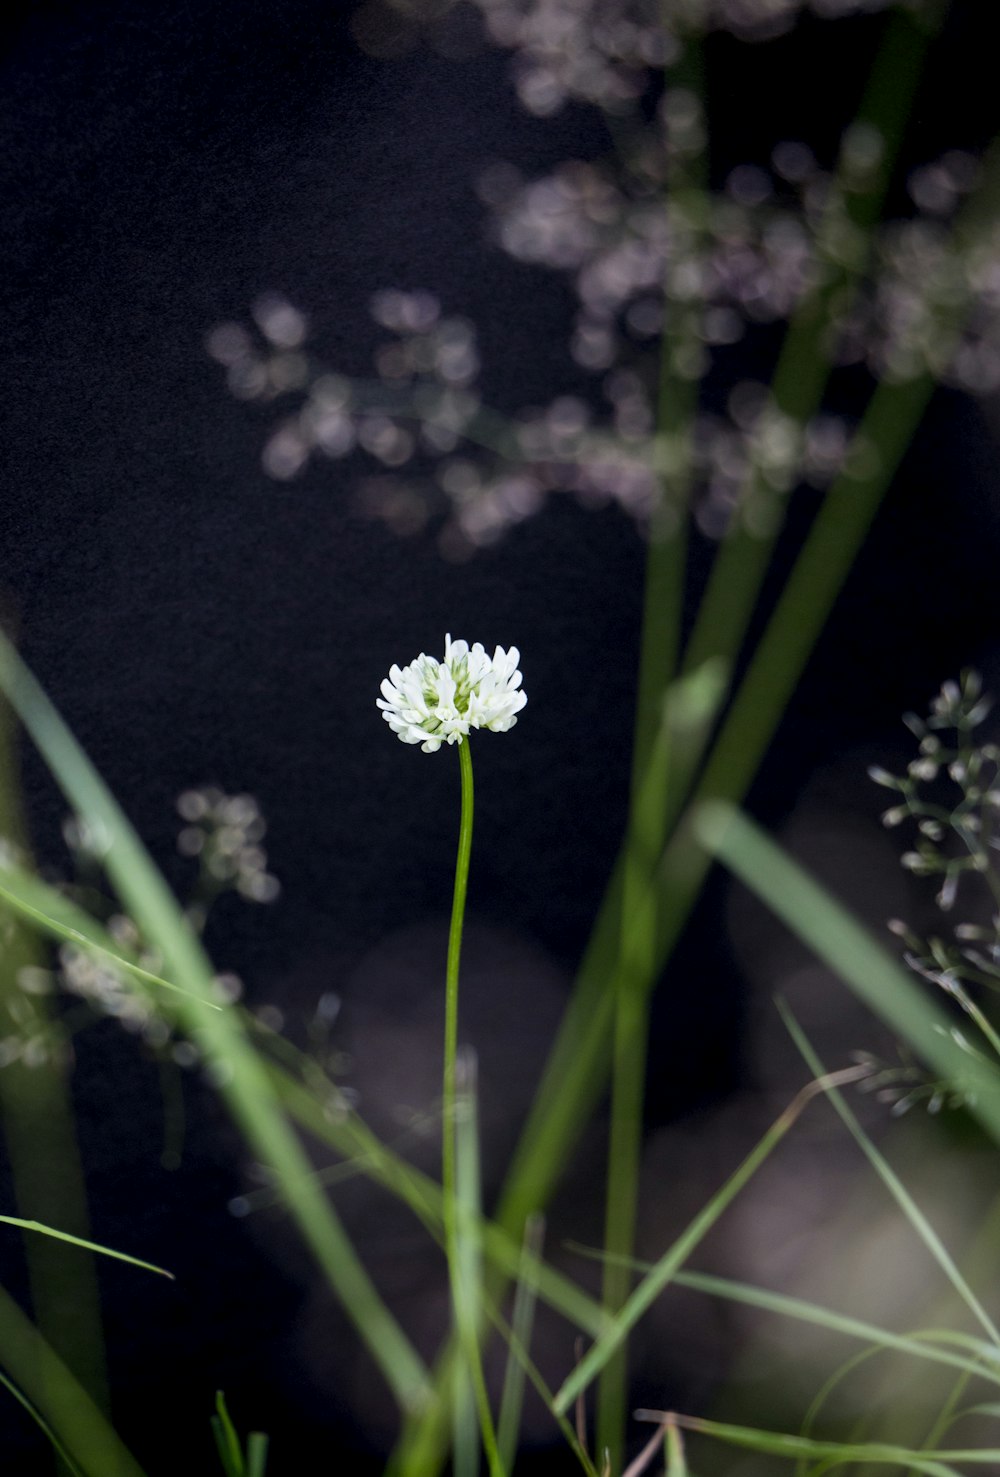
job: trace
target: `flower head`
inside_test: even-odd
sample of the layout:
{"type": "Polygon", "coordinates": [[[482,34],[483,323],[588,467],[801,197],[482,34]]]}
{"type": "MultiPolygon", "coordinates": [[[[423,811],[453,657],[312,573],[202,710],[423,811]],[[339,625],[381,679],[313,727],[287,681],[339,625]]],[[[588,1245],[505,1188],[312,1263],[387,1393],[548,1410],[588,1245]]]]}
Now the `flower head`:
{"type": "Polygon", "coordinates": [[[422,653],[404,669],[394,665],[381,685],[382,698],[376,700],[383,717],[403,743],[420,743],[424,752],[435,752],[443,742],[460,744],[472,729],[484,728],[501,733],[515,726],[517,713],[526,705],[526,694],[519,690],[522,676],[518,669],[519,649],[496,647],[491,659],[481,644],[452,640],[449,634],[445,640],[445,654],[443,662],[422,653]]]}

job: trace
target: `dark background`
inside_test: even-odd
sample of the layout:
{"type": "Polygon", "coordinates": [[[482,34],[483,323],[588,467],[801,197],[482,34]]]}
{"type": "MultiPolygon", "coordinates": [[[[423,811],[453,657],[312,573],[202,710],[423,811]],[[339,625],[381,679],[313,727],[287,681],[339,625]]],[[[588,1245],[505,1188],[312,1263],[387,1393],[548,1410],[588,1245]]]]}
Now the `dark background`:
{"type": "MultiPolygon", "coordinates": [[[[364,375],[375,338],[367,304],[378,287],[428,288],[481,329],[489,399],[510,411],[583,385],[566,351],[573,301],[560,279],[513,262],[486,244],[474,180],[491,159],[512,159],[528,175],[608,147],[602,120],[580,106],[542,122],[517,108],[504,55],[485,49],[458,63],[422,45],[393,61],[364,54],[349,27],[353,6],[303,0],[140,7],[110,3],[35,5],[5,23],[0,121],[3,490],[0,496],[0,595],[28,661],[178,887],[191,875],[174,853],[176,794],[205,781],[256,794],[269,821],[268,854],[284,892],[270,908],[225,900],[209,928],[214,959],[243,976],[250,1003],[274,1002],[295,1022],[329,989],[351,1000],[381,939],[441,923],[448,905],[458,795],[455,756],[403,749],[378,720],[373,701],[389,663],[441,648],[444,632],[521,648],[529,705],[514,734],[477,745],[478,817],[470,907],[478,926],[512,934],[558,998],[582,949],[623,826],[644,547],[623,514],[557,502],[467,563],[443,562],[431,537],[399,538],[353,511],[354,463],[313,465],[293,484],[271,483],[259,468],[266,416],[229,396],[203,337],[266,290],[279,290],[310,316],[312,348],[335,369],[364,375]]],[[[190,1123],[182,1168],[161,1170],[162,1114],[155,1069],[108,1023],[81,1040],[76,1085],[96,1238],[172,1266],[179,1280],[171,1289],[102,1267],[117,1422],[151,1472],[211,1469],[207,1417],[215,1388],[224,1387],[238,1419],[274,1433],[274,1473],[294,1470],[300,1452],[359,1441],[345,1389],[296,1365],[302,1280],[284,1274],[273,1234],[253,1235],[226,1208],[246,1182],[242,1150],[196,1075],[185,1081],[190,1123]]],[[[812,777],[852,745],[898,745],[898,717],[971,659],[988,666],[997,640],[998,498],[993,409],[949,392],[938,395],[800,689],[753,797],[759,815],[780,821],[812,777]]],[[[806,138],[826,162],[856,105],[883,21],[871,16],[753,46],[720,36],[708,45],[713,174],[766,157],[779,138],[806,138]]],[[[722,888],[714,886],[657,1002],[650,1128],[723,1094],[739,1079],[745,989],[718,920],[722,888]]],[[[981,149],[997,122],[980,6],[958,5],[934,49],[906,148],[914,162],[953,146],[981,149]]],[[[60,866],[62,803],[32,754],[23,757],[34,843],[46,864],[60,866]]],[[[36,1471],[28,1423],[0,1393],[9,1470],[36,1471]]],[[[720,374],[766,373],[765,343],[735,351],[720,374]]],[[[814,503],[796,502],[783,557],[791,556],[814,503]]],[[[711,551],[695,546],[689,600],[693,606],[711,551]]],[[[859,766],[856,805],[876,811],[859,766]]]]}

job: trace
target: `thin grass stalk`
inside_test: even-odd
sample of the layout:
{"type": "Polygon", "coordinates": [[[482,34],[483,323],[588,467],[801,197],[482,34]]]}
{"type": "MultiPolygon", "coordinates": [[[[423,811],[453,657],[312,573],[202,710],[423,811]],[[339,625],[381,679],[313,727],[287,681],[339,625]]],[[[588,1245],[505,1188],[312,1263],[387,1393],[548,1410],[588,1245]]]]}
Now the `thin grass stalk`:
{"type": "MultiPolygon", "coordinates": [[[[803,1458],[827,1463],[831,1466],[865,1463],[913,1468],[932,1477],[959,1477],[951,1463],[991,1464],[1000,1460],[1000,1450],[992,1447],[938,1451],[933,1459],[917,1451],[883,1442],[850,1443],[821,1441],[790,1434],[761,1430],[670,1412],[678,1425],[684,1429],[705,1434],[742,1449],[778,1456],[791,1460],[803,1458]]],[[[667,1412],[642,1410],[636,1412],[637,1419],[661,1422],[667,1417],[667,1412]]]]}
{"type": "Polygon", "coordinates": [[[554,1396],[537,1367],[531,1359],[528,1349],[484,1289],[484,1309],[496,1329],[523,1370],[525,1375],[551,1413],[556,1424],[588,1477],[599,1477],[580,1436],[566,1416],[555,1409],[554,1396]]]}
{"type": "Polygon", "coordinates": [[[556,1409],[564,1413],[597,1376],[607,1361],[625,1341],[634,1326],[666,1288],[687,1259],[781,1141],[813,1097],[840,1081],[857,1079],[860,1069],[852,1068],[807,1085],[784,1111],[737,1168],[634,1290],[610,1327],[592,1347],[561,1386],[555,1398],[556,1409]]]}
{"type": "Polygon", "coordinates": [[[511,1334],[497,1426],[498,1446],[502,1465],[507,1472],[513,1470],[520,1427],[526,1372],[515,1351],[515,1342],[522,1351],[530,1351],[537,1294],[527,1278],[529,1260],[536,1260],[540,1257],[544,1232],[544,1221],[539,1215],[528,1220],[525,1229],[521,1263],[515,1289],[510,1330],[511,1334]]]}
{"type": "Polygon", "coordinates": [[[922,1451],[930,1452],[935,1450],[950,1427],[957,1422],[962,1413],[958,1408],[959,1402],[968,1387],[971,1378],[970,1374],[961,1374],[956,1380],[928,1430],[921,1447],[922,1451]]]}
{"type": "Polygon", "coordinates": [[[836,1334],[877,1344],[879,1352],[893,1352],[960,1370],[966,1379],[977,1375],[1000,1385],[1000,1354],[988,1360],[983,1357],[989,1352],[982,1341],[947,1330],[928,1329],[909,1334],[899,1334],[798,1298],[711,1275],[679,1271],[671,1279],[678,1285],[716,1297],[753,1307],[780,1317],[802,1321],[836,1334]],[[952,1353],[949,1344],[968,1349],[968,1354],[952,1353]]]}
{"type": "MultiPolygon", "coordinates": [[[[830,1102],[914,1231],[938,1265],[957,1295],[986,1333],[1000,1361],[1000,1331],[970,1286],[938,1235],[899,1178],[867,1134],[842,1094],[831,1091],[830,1102]]],[[[812,1071],[823,1070],[818,1054],[786,1004],[779,1000],[778,1007],[785,1025],[801,1055],[812,1071]]],[[[1000,1073],[992,1088],[994,1093],[1000,1096],[1000,1073]]]]}
{"type": "Polygon", "coordinates": [[[464,1356],[453,1365],[451,1403],[453,1463],[456,1477],[476,1477],[479,1464],[479,1440],[471,1369],[478,1361],[478,1334],[474,1310],[469,1319],[462,1273],[462,1246],[459,1233],[456,1183],[457,1143],[457,1043],[460,958],[474,814],[474,790],[469,743],[459,743],[461,783],[461,814],[446,970],[445,1019],[442,1104],[442,1205],[445,1245],[453,1318],[464,1356]]]}
{"type": "MultiPolygon", "coordinates": [[[[480,1435],[492,1477],[505,1477],[485,1379],[480,1346],[481,1328],[484,1323],[483,1302],[482,1253],[475,1230],[482,1219],[475,1055],[470,1051],[461,1052],[456,1063],[455,1131],[456,1151],[454,1201],[457,1212],[456,1277],[454,1285],[455,1315],[465,1356],[466,1369],[459,1367],[456,1394],[456,1417],[460,1417],[467,1404],[474,1447],[466,1457],[466,1470],[471,1474],[478,1472],[480,1435]],[[467,1387],[469,1401],[459,1399],[467,1387]]],[[[455,1472],[460,1477],[459,1453],[456,1449],[455,1472]]]]}
{"type": "MultiPolygon", "coordinates": [[[[441,1187],[379,1142],[366,1125],[349,1113],[341,1122],[327,1117],[313,1093],[276,1068],[272,1080],[287,1109],[308,1133],[330,1144],[338,1153],[354,1157],[359,1169],[406,1203],[434,1237],[442,1238],[443,1213],[441,1187]]],[[[600,1305],[562,1274],[531,1253],[530,1245],[519,1248],[502,1228],[488,1219],[470,1224],[470,1231],[504,1280],[522,1275],[537,1296],[583,1331],[596,1338],[610,1322],[600,1305]]]]}

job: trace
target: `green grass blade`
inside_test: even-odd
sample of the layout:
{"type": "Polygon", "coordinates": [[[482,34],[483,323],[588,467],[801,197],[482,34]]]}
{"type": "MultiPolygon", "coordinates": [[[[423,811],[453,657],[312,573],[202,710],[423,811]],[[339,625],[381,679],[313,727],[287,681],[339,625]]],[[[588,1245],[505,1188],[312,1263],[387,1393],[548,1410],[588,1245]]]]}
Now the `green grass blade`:
{"type": "Polygon", "coordinates": [[[22,1407],[40,1429],[67,1470],[70,1477],[87,1477],[48,1423],[32,1403],[0,1369],[0,1383],[22,1407]]]}
{"type": "MultiPolygon", "coordinates": [[[[863,1443],[826,1442],[789,1434],[763,1430],[678,1414],[673,1417],[683,1429],[704,1434],[740,1448],[793,1460],[821,1461],[830,1465],[862,1463],[908,1467],[932,1477],[960,1477],[951,1463],[990,1464],[1000,1459],[1000,1449],[940,1450],[933,1459],[925,1453],[886,1443],[875,1442],[863,1443]]],[[[668,1412],[636,1411],[637,1419],[664,1421],[668,1412]]]]}
{"type": "Polygon", "coordinates": [[[526,1278],[528,1257],[536,1261],[540,1258],[545,1222],[537,1215],[526,1223],[521,1265],[515,1289],[508,1356],[497,1426],[497,1439],[501,1462],[506,1472],[513,1469],[519,1433],[526,1373],[523,1362],[517,1358],[516,1349],[530,1350],[537,1291],[526,1278]]]}
{"type": "Polygon", "coordinates": [[[682,1435],[676,1421],[672,1416],[668,1416],[666,1422],[667,1464],[666,1477],[688,1477],[688,1472],[682,1435]]]}
{"type": "MultiPolygon", "coordinates": [[[[0,874],[0,905],[54,940],[72,943],[104,964],[111,964],[131,979],[145,985],[182,994],[186,993],[182,988],[143,968],[127,958],[116,948],[98,943],[91,934],[43,911],[29,901],[25,893],[33,890],[30,875],[18,869],[4,867],[0,874]]],[[[208,1002],[209,1008],[220,1009],[218,1005],[208,1002]]],[[[78,917],[80,910],[74,910],[78,917]]]]}
{"type": "Polygon", "coordinates": [[[143,1471],[96,1405],[12,1298],[0,1286],[0,1363],[6,1372],[9,1383],[17,1388],[23,1401],[42,1422],[44,1430],[55,1434],[60,1452],[65,1449],[70,1458],[86,1477],[144,1477],[143,1471]]]}
{"type": "Polygon", "coordinates": [[[243,1477],[242,1468],[234,1465],[232,1455],[223,1423],[218,1416],[211,1416],[210,1421],[211,1429],[225,1477],[243,1477]]]}
{"type": "Polygon", "coordinates": [[[378,1294],[326,1197],[310,1177],[310,1163],[273,1093],[266,1069],[248,1040],[236,1011],[215,1009],[213,971],[183,913],[117,803],[7,639],[0,632],[0,685],[77,813],[108,841],[102,862],[126,910],[163,959],[165,971],[184,992],[173,997],[180,1020],[218,1076],[221,1092],[256,1157],[273,1169],[290,1210],[332,1288],[336,1292],[402,1408],[409,1409],[430,1397],[426,1368],[378,1294]]]}
{"type": "MultiPolygon", "coordinates": [[[[799,1298],[719,1276],[678,1270],[670,1279],[677,1284],[724,1300],[743,1304],[778,1316],[808,1323],[835,1333],[876,1345],[880,1350],[896,1352],[957,1368],[965,1373],[980,1376],[1000,1384],[1000,1348],[967,1334],[949,1329],[928,1329],[907,1335],[897,1333],[799,1298]],[[966,1355],[953,1353],[938,1345],[951,1345],[968,1351],[966,1355]]],[[[569,1243],[570,1248],[595,1259],[605,1259],[601,1251],[569,1243]]],[[[632,1269],[649,1275],[656,1270],[655,1264],[631,1260],[632,1269]]]]}
{"type": "Polygon", "coordinates": [[[794,1319],[877,1346],[882,1351],[891,1351],[960,1369],[965,1373],[979,1376],[1000,1384],[1000,1352],[984,1342],[948,1329],[923,1330],[910,1334],[899,1334],[801,1299],[715,1276],[681,1271],[673,1278],[678,1284],[712,1296],[754,1307],[781,1317],[794,1319]],[[969,1356],[950,1352],[948,1343],[970,1350],[969,1356]]]}
{"type": "MultiPolygon", "coordinates": [[[[803,1419],[799,1434],[805,1437],[809,1436],[827,1401],[840,1384],[858,1368],[876,1358],[884,1351],[878,1347],[870,1347],[859,1352],[843,1362],[823,1383],[811,1401],[803,1419]]],[[[797,1464],[797,1477],[806,1477],[808,1470],[808,1464],[805,1459],[800,1459],[797,1464]]]]}
{"type": "MultiPolygon", "coordinates": [[[[290,1113],[309,1133],[351,1159],[359,1171],[370,1176],[404,1201],[435,1236],[440,1237],[443,1220],[441,1186],[390,1151],[356,1115],[348,1113],[341,1119],[329,1119],[316,1095],[281,1069],[271,1067],[272,1083],[290,1113]]],[[[515,1277],[523,1272],[526,1281],[538,1296],[587,1335],[597,1338],[610,1323],[602,1307],[567,1277],[518,1246],[502,1227],[488,1220],[482,1220],[478,1231],[483,1251],[496,1268],[506,1276],[515,1277]]]]}
{"type": "MultiPolygon", "coordinates": [[[[991,1340],[995,1358],[1000,1358],[1000,1333],[928,1220],[884,1157],[874,1144],[841,1094],[831,1090],[829,1095],[831,1103],[917,1235],[936,1262],[960,1299],[964,1302],[991,1340]]],[[[823,1070],[817,1054],[785,1003],[779,1001],[778,1006],[787,1028],[800,1052],[812,1071],[823,1070]]]]}
{"type": "Polygon", "coordinates": [[[708,852],[722,861],[888,1025],[911,1044],[917,1055],[965,1094],[970,1111],[996,1141],[1000,1143],[1000,1073],[986,1059],[966,1053],[952,1036],[952,1021],[856,920],[763,832],[734,808],[719,802],[702,805],[695,822],[696,833],[708,852]]]}
{"type": "Polygon", "coordinates": [[[475,1477],[479,1469],[480,1435],[486,1449],[492,1477],[502,1477],[502,1468],[482,1365],[480,1342],[482,1322],[482,1257],[478,1231],[481,1215],[480,1170],[475,1055],[464,1049],[456,1057],[454,1109],[455,1161],[454,1190],[455,1196],[456,1254],[451,1273],[455,1318],[464,1358],[456,1365],[454,1461],[455,1477],[475,1477]]]}
{"type": "MultiPolygon", "coordinates": [[[[34,927],[0,909],[0,1037],[13,1034],[45,1043],[45,1060],[29,1066],[22,1057],[0,1070],[0,1111],[13,1203],[20,1216],[85,1237],[90,1233],[86,1189],[78,1145],[70,1083],[72,1064],[64,1047],[65,1031],[56,1000],[25,992],[21,987],[23,969],[45,969],[49,963],[48,949],[34,927]]],[[[104,1412],[110,1407],[97,1274],[91,1257],[72,1253],[51,1238],[27,1237],[24,1242],[31,1307],[38,1330],[104,1412]]],[[[4,856],[28,854],[29,837],[20,795],[14,718],[0,695],[0,836],[5,837],[4,856]]]]}
{"type": "Polygon", "coordinates": [[[508,1324],[488,1295],[484,1293],[484,1306],[487,1314],[517,1360],[529,1381],[553,1416],[568,1445],[576,1457],[587,1477],[598,1477],[597,1472],[585,1448],[580,1442],[572,1425],[562,1413],[556,1409],[554,1396],[537,1367],[531,1359],[527,1347],[522,1343],[513,1327],[508,1324]]]}
{"type": "Polygon", "coordinates": [[[102,1245],[43,1224],[36,1221],[0,1214],[0,1223],[7,1224],[35,1233],[45,1235],[91,1252],[96,1253],[125,1262],[140,1268],[174,1280],[174,1274],[158,1266],[133,1256],[109,1248],[102,1245]]]}
{"type": "Polygon", "coordinates": [[[237,1433],[228,1412],[223,1391],[216,1392],[216,1412],[211,1419],[211,1425],[218,1449],[227,1477],[245,1477],[243,1457],[237,1433]]]}
{"type": "Polygon", "coordinates": [[[561,1387],[556,1396],[556,1408],[563,1413],[597,1375],[607,1360],[624,1342],[634,1326],[673,1279],[682,1265],[776,1147],[797,1119],[803,1107],[823,1084],[810,1084],[779,1117],[726,1182],[695,1217],[634,1290],[608,1329],[590,1349],[561,1387]]]}
{"type": "MultiPolygon", "coordinates": [[[[323,1186],[351,1173],[366,1174],[404,1201],[433,1234],[439,1234],[442,1219],[440,1186],[380,1141],[355,1113],[330,1120],[315,1085],[305,1086],[276,1062],[267,1064],[273,1089],[288,1113],[312,1136],[329,1144],[348,1161],[328,1171],[310,1171],[310,1177],[323,1186]]],[[[582,1331],[596,1338],[608,1322],[599,1304],[558,1271],[531,1255],[525,1265],[522,1251],[502,1228],[485,1219],[479,1225],[479,1236],[485,1252],[493,1264],[507,1275],[515,1275],[522,1266],[533,1291],[582,1331]]],[[[31,901],[31,914],[24,914],[39,928],[54,934],[59,927],[97,949],[104,960],[134,974],[141,986],[147,973],[121,952],[101,924],[65,896],[33,874],[18,868],[0,870],[0,875],[22,901],[31,901]]],[[[279,1038],[282,1053],[294,1067],[307,1060],[295,1047],[279,1038]]],[[[154,975],[147,977],[172,989],[178,988],[154,975]]],[[[248,1028],[253,1028],[252,1018],[243,1017],[248,1028]]]]}
{"type": "Polygon", "coordinates": [[[246,1477],[265,1477],[266,1466],[269,1444],[268,1436],[260,1432],[252,1432],[248,1435],[246,1466],[246,1477]]]}

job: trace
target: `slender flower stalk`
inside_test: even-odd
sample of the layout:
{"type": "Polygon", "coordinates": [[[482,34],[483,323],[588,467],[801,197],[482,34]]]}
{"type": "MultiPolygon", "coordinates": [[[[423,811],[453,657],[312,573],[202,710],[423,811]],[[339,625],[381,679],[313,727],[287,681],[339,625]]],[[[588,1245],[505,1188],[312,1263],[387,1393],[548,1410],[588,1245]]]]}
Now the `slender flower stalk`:
{"type": "Polygon", "coordinates": [[[423,752],[436,752],[443,743],[458,745],[461,783],[461,814],[446,969],[444,1053],[442,1100],[442,1178],[444,1235],[454,1319],[466,1367],[460,1374],[471,1383],[491,1477],[505,1477],[485,1382],[479,1343],[480,1312],[463,1278],[463,1228],[460,1224],[457,1179],[457,1073],[460,958],[471,852],[474,810],[474,785],[469,735],[473,728],[504,732],[513,727],[527,700],[520,688],[519,650],[497,647],[491,659],[481,645],[453,640],[447,635],[443,662],[423,653],[404,669],[393,664],[376,703],[383,717],[404,744],[419,744],[423,752]]]}
{"type": "Polygon", "coordinates": [[[458,1031],[459,969],[471,850],[474,813],[474,785],[470,743],[461,741],[459,748],[461,783],[461,814],[446,971],[443,1097],[443,1138],[442,1169],[446,1216],[450,1215],[449,1204],[454,1209],[456,1068],[458,1031]]]}

